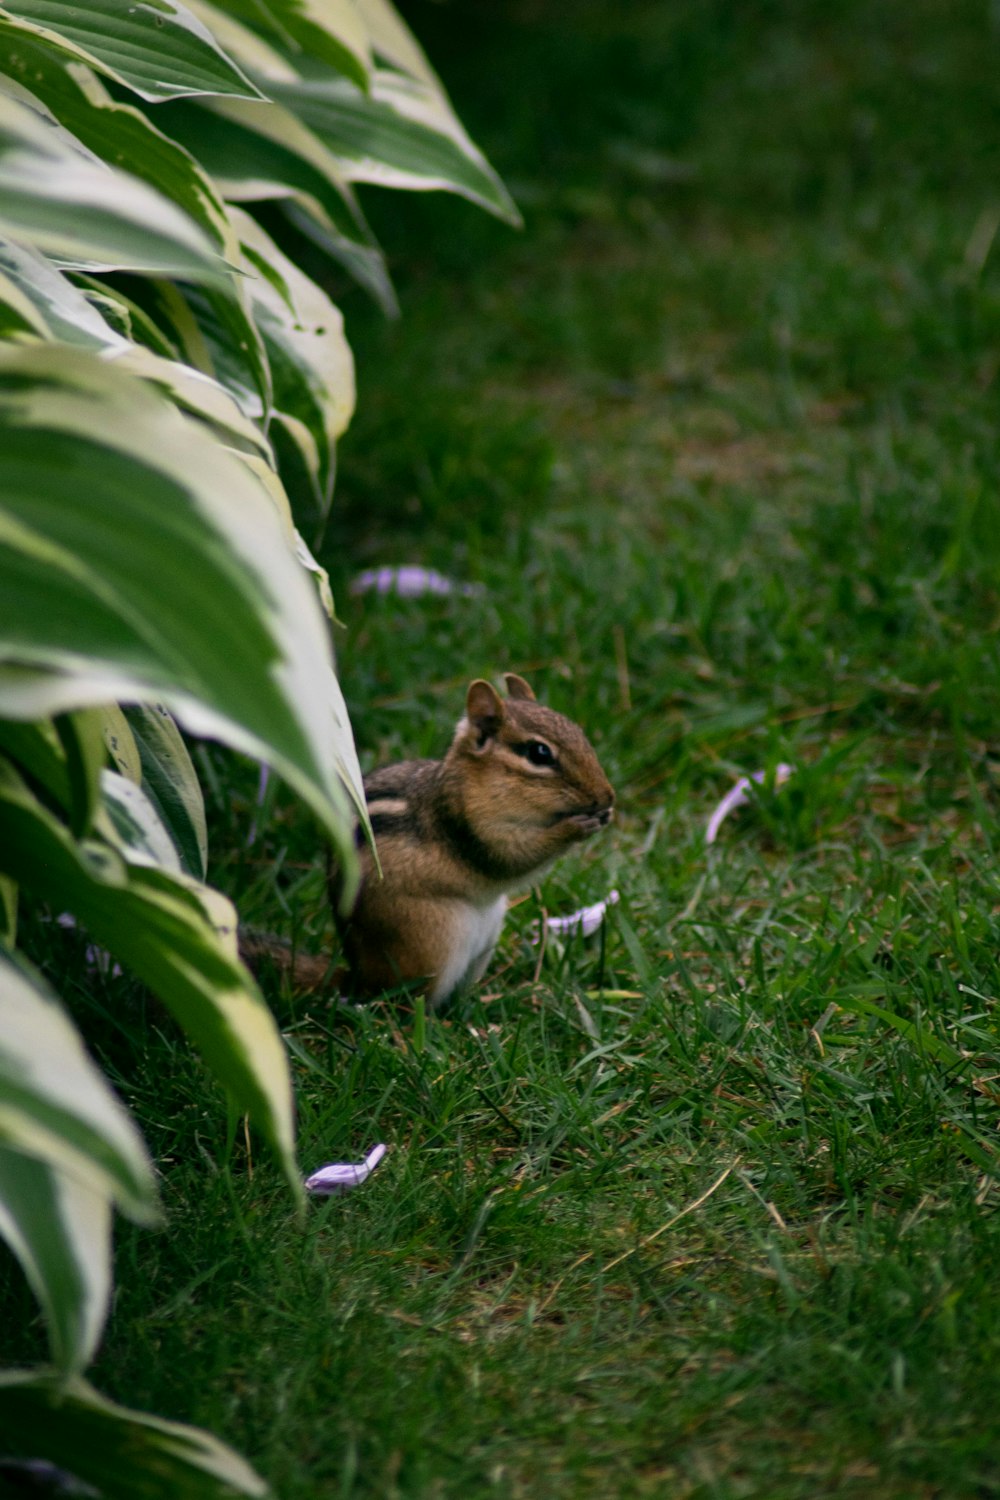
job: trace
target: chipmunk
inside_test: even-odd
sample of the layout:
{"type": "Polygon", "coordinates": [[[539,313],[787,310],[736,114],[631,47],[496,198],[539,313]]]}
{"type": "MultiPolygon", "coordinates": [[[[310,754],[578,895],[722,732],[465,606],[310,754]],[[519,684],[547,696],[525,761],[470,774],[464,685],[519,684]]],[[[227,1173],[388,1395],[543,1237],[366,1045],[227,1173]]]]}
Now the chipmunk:
{"type": "Polygon", "coordinates": [[[349,967],[351,991],[361,999],[414,980],[423,984],[432,1008],[481,978],[491,958],[503,924],[509,894],[534,882],[559,855],[609,824],[616,796],[583,731],[568,718],[538,703],[529,684],[516,674],[506,674],[507,700],[485,680],[472,681],[466,693],[466,710],[444,759],[406,761],[379,769],[364,779],[369,814],[382,869],[381,879],[361,829],[357,832],[362,882],[350,913],[340,911],[341,887],[335,871],[329,879],[331,901],[349,967]]]}

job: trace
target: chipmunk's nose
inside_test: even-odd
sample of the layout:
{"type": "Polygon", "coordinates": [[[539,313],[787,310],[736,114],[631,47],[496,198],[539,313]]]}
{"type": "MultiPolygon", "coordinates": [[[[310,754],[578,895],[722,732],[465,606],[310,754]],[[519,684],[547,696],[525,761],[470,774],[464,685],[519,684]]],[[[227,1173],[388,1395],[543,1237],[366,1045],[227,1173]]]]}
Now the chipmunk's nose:
{"type": "Polygon", "coordinates": [[[608,807],[598,811],[596,815],[599,822],[602,826],[606,826],[611,820],[613,813],[613,807],[608,807]]]}

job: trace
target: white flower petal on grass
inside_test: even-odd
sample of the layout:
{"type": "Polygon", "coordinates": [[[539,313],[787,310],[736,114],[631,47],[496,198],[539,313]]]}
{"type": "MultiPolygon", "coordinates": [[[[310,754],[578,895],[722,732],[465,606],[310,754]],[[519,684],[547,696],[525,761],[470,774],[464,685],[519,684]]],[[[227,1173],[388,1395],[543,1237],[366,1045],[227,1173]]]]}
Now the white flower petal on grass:
{"type": "Polygon", "coordinates": [[[479,597],[484,591],[482,584],[456,582],[435,570],[412,564],[400,566],[385,566],[366,570],[356,576],[350,586],[350,593],[355,596],[370,592],[384,595],[393,593],[403,598],[414,598],[427,595],[442,596],[456,594],[466,597],[479,597]]]}
{"type": "Polygon", "coordinates": [[[382,1160],[387,1150],[386,1144],[377,1144],[360,1164],[334,1163],[323,1166],[307,1178],[304,1185],[307,1191],[316,1195],[327,1196],[348,1191],[363,1184],[382,1160]]]}
{"type": "Polygon", "coordinates": [[[570,935],[579,932],[584,936],[590,936],[600,928],[608,909],[620,900],[619,892],[614,888],[605,899],[563,916],[546,917],[546,927],[549,932],[559,936],[570,935]]]}
{"type": "MultiPolygon", "coordinates": [[[[764,781],[767,773],[763,770],[754,771],[749,777],[741,777],[716,807],[706,826],[705,839],[707,845],[715,842],[721,824],[732,811],[747,802],[751,784],[761,785],[764,781]]],[[[782,785],[794,774],[794,767],[781,762],[775,769],[774,782],[775,787],[782,785]]]]}

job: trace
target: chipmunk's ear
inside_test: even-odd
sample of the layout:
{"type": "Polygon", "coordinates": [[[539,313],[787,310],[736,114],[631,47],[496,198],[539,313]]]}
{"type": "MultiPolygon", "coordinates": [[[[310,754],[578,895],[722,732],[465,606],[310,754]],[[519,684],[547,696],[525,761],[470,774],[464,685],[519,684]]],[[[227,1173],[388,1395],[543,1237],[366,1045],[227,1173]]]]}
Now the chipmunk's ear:
{"type": "Polygon", "coordinates": [[[471,683],[467,691],[466,712],[468,723],[477,736],[479,748],[483,748],[487,742],[496,736],[504,717],[503,701],[489,682],[478,678],[471,683]]]}
{"type": "Polygon", "coordinates": [[[513,673],[505,673],[504,678],[507,689],[510,698],[535,701],[535,693],[527,682],[521,677],[513,673]]]}

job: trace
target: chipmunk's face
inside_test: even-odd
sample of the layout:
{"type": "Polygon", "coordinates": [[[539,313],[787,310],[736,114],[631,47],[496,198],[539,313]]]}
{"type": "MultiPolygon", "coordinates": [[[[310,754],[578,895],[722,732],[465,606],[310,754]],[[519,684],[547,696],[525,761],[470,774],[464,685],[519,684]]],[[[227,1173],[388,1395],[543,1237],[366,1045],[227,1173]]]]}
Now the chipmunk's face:
{"type": "Polygon", "coordinates": [[[576,841],[588,838],[611,821],[615,795],[584,732],[574,722],[536,702],[529,686],[511,673],[506,679],[510,696],[504,701],[489,684],[478,680],[469,687],[466,716],[457,729],[454,751],[463,756],[471,792],[466,798],[466,810],[480,827],[487,821],[506,826],[513,841],[519,836],[545,857],[576,841]]]}

